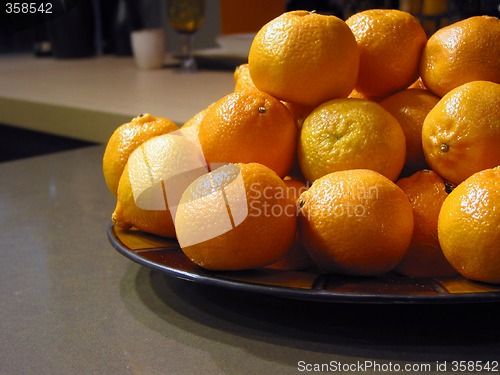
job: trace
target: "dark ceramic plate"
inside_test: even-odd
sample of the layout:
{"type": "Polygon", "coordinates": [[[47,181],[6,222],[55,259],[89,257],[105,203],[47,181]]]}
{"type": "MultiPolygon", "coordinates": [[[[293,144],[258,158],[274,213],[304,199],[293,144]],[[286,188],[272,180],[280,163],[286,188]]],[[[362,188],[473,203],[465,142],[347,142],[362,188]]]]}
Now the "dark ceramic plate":
{"type": "Polygon", "coordinates": [[[379,277],[351,277],[322,274],[316,270],[292,271],[283,271],[264,268],[245,271],[208,271],[196,265],[187,258],[180,249],[176,241],[136,231],[124,231],[110,224],[108,228],[108,238],[116,250],[130,259],[144,266],[161,271],[171,276],[208,285],[224,287],[249,292],[261,293],[286,298],[327,302],[372,303],[403,303],[412,304],[435,303],[461,303],[500,302],[500,285],[493,285],[474,282],[458,276],[443,278],[413,278],[390,274],[379,277]]]}

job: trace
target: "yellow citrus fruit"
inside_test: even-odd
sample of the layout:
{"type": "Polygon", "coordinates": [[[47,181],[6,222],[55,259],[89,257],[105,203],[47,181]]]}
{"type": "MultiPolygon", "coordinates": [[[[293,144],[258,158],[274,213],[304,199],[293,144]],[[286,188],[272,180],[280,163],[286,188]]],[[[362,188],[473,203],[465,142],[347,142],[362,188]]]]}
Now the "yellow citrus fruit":
{"type": "Polygon", "coordinates": [[[422,137],[424,153],[430,167],[445,179],[457,185],[476,172],[500,165],[500,84],[486,81],[472,81],[452,90],[444,96],[428,114],[423,124],[422,137]]]}
{"type": "Polygon", "coordinates": [[[420,74],[426,87],[441,97],[451,90],[465,83],[479,80],[500,83],[500,70],[499,66],[500,46],[500,21],[497,17],[485,16],[475,16],[458,22],[438,30],[430,37],[421,57],[420,74]]]}
{"type": "Polygon", "coordinates": [[[176,231],[180,246],[188,258],[203,268],[217,270],[238,270],[255,268],[274,263],[286,253],[294,240],[296,232],[296,206],[294,201],[288,198],[286,185],[280,177],[270,169],[258,163],[240,164],[227,164],[204,175],[193,182],[183,193],[175,218],[176,231]]]}
{"type": "Polygon", "coordinates": [[[207,162],[211,164],[222,163],[250,163],[254,162],[264,164],[273,170],[281,177],[285,177],[292,165],[295,154],[298,130],[294,118],[286,107],[279,101],[270,95],[258,90],[244,90],[231,93],[222,98],[209,108],[200,124],[199,133],[199,139],[207,162]]]}
{"type": "Polygon", "coordinates": [[[344,21],[334,16],[329,16],[306,11],[293,11],[285,13],[269,22],[259,30],[254,39],[249,52],[248,61],[251,78],[257,88],[268,93],[281,100],[308,106],[315,106],[332,98],[345,97],[352,91],[357,77],[359,60],[359,53],[355,39],[351,31],[344,21]]]}
{"type": "MultiPolygon", "coordinates": [[[[276,262],[266,267],[269,268],[283,270],[301,270],[314,265],[314,263],[307,252],[300,238],[298,231],[289,250],[276,262]]],[[[296,211],[298,214],[298,200],[302,192],[306,191],[308,187],[307,184],[299,180],[287,177],[284,180],[287,190],[288,197],[296,203],[296,211]]]]}
{"type": "Polygon", "coordinates": [[[412,207],[405,194],[397,185],[382,175],[372,170],[357,169],[330,173],[315,181],[309,189],[300,195],[299,228],[300,234],[308,252],[318,266],[328,272],[365,276],[384,274],[394,268],[400,261],[408,249],[411,240],[413,228],[413,218],[412,207]]]}
{"type": "Polygon", "coordinates": [[[379,104],[394,116],[398,121],[405,135],[406,143],[406,159],[404,171],[407,176],[427,167],[422,144],[422,128],[425,118],[430,110],[438,103],[440,98],[427,90],[414,88],[400,91],[379,102],[379,104]]]}
{"type": "Polygon", "coordinates": [[[452,266],[463,276],[473,280],[491,283],[500,283],[500,166],[476,173],[457,186],[449,195],[444,202],[439,215],[438,226],[438,236],[444,254],[452,266]]]}
{"type": "Polygon", "coordinates": [[[355,86],[357,91],[371,97],[381,97],[407,87],[418,78],[420,56],[427,40],[427,36],[418,19],[408,13],[399,10],[381,9],[371,9],[354,14],[345,21],[356,38],[360,52],[360,62],[358,79],[355,86]]]}
{"type": "Polygon", "coordinates": [[[394,270],[404,275],[418,277],[431,277],[448,276],[456,274],[455,270],[448,262],[444,256],[439,243],[438,236],[438,218],[442,204],[448,195],[444,180],[437,174],[430,170],[422,170],[408,177],[400,179],[397,184],[406,194],[413,208],[414,224],[414,228],[411,242],[408,250],[402,260],[394,270]]]}
{"type": "Polygon", "coordinates": [[[173,220],[170,211],[165,209],[151,210],[145,210],[140,208],[136,205],[130,181],[128,167],[126,164],[121,177],[117,194],[117,203],[114,211],[112,215],[112,220],[113,224],[123,229],[136,229],[141,231],[166,237],[175,237],[175,230],[173,220]]]}
{"type": "Polygon", "coordinates": [[[300,133],[298,145],[298,158],[302,172],[308,181],[312,181],[331,172],[350,169],[372,169],[393,180],[397,180],[405,161],[405,139],[403,131],[395,118],[378,104],[374,102],[360,99],[348,98],[330,100],[316,108],[305,120],[300,133]]]}
{"type": "Polygon", "coordinates": [[[183,136],[180,131],[154,137],[146,141],[131,153],[119,183],[116,207],[112,216],[114,224],[123,228],[133,228],[157,235],[173,237],[175,233],[172,217],[184,189],[197,177],[207,172],[199,147],[187,137],[183,136]]]}
{"type": "Polygon", "coordinates": [[[165,134],[178,129],[175,123],[168,119],[153,116],[150,114],[146,113],[133,118],[131,121],[120,126],[114,131],[107,143],[103,158],[103,172],[106,184],[111,192],[116,195],[120,178],[129,156],[139,145],[148,139],[158,135],[165,134]]]}

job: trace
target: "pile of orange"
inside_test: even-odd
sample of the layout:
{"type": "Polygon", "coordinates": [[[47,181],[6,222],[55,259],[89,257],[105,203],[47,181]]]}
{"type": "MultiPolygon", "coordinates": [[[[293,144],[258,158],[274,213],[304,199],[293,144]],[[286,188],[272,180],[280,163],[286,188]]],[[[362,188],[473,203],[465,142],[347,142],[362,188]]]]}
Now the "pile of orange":
{"type": "Polygon", "coordinates": [[[500,65],[500,19],[481,15],[456,22],[428,37],[416,17],[398,10],[374,9],[355,14],[347,20],[306,11],[287,12],[263,26],[256,35],[250,49],[247,63],[235,68],[234,91],[207,106],[178,129],[168,120],[145,115],[119,127],[109,142],[103,160],[103,173],[111,191],[117,195],[117,206],[112,218],[116,226],[177,238],[184,255],[203,268],[218,270],[239,270],[266,267],[288,271],[312,267],[323,272],[362,276],[382,275],[391,272],[414,277],[438,277],[458,274],[473,280],[500,284],[500,65]]]}

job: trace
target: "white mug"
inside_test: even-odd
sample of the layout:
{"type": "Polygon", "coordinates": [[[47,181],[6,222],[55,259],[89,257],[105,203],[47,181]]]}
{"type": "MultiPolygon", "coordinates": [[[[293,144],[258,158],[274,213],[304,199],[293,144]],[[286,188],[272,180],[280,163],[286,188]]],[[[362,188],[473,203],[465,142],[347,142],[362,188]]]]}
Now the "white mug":
{"type": "Polygon", "coordinates": [[[132,49],[135,61],[139,68],[148,70],[161,68],[163,66],[165,58],[165,31],[159,27],[154,29],[145,29],[132,31],[131,38],[132,49]]]}

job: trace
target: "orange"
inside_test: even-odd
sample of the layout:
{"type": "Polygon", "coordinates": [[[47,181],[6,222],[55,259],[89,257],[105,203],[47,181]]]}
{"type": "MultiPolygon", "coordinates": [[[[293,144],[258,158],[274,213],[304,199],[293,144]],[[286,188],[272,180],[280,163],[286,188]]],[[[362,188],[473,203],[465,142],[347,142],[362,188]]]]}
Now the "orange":
{"type": "Polygon", "coordinates": [[[283,102],[283,103],[288,109],[294,117],[296,121],[297,125],[299,129],[301,128],[305,119],[312,111],[315,107],[313,107],[287,102],[283,102]]]}
{"type": "Polygon", "coordinates": [[[234,91],[239,91],[247,89],[257,89],[251,78],[249,70],[248,62],[240,65],[236,67],[234,72],[233,77],[235,84],[234,91]]]}
{"type": "Polygon", "coordinates": [[[406,194],[413,208],[414,228],[411,242],[408,250],[402,260],[394,270],[404,275],[418,277],[434,277],[454,275],[456,272],[443,255],[438,238],[438,218],[442,204],[448,195],[444,180],[437,174],[430,170],[422,170],[410,176],[399,180],[397,184],[406,194]]]}
{"type": "MultiPolygon", "coordinates": [[[[199,129],[202,122],[210,106],[198,112],[184,123],[180,129],[180,133],[184,136],[188,138],[193,142],[197,144],[201,150],[201,146],[199,142],[199,129]]],[[[214,103],[210,104],[213,105],[214,103]]]]}
{"type": "Polygon", "coordinates": [[[193,126],[194,127],[199,127],[200,124],[207,111],[208,107],[198,112],[184,123],[181,128],[185,128],[193,126]]]}
{"type": "Polygon", "coordinates": [[[400,261],[409,247],[413,230],[413,218],[412,207],[405,194],[397,185],[382,175],[372,170],[358,169],[330,173],[315,181],[309,189],[300,195],[299,228],[301,237],[310,256],[320,268],[328,272],[363,276],[380,275],[392,270],[400,261]]]}
{"type": "Polygon", "coordinates": [[[472,280],[500,284],[500,278],[500,166],[476,173],[457,186],[447,197],[442,206],[438,222],[438,236],[444,254],[453,267],[463,276],[472,280]]]}
{"type": "Polygon", "coordinates": [[[291,179],[302,181],[306,184],[307,180],[304,176],[301,170],[297,154],[296,156],[293,163],[291,168],[288,173],[288,177],[293,178],[291,179]]]}
{"type": "MultiPolygon", "coordinates": [[[[235,86],[234,91],[240,91],[250,89],[257,89],[251,78],[249,70],[248,64],[244,64],[237,66],[234,72],[234,76],[235,86]]],[[[284,105],[288,108],[291,113],[295,117],[298,127],[300,128],[306,116],[312,111],[313,107],[282,101],[284,105]]]]}
{"type": "MultiPolygon", "coordinates": [[[[193,142],[199,147],[201,152],[201,146],[199,142],[199,129],[202,122],[208,110],[211,106],[216,103],[212,103],[211,105],[204,109],[198,112],[184,123],[181,128],[178,134],[181,134],[189,139],[193,142]]],[[[204,158],[204,156],[201,157],[204,158]]]]}
{"type": "Polygon", "coordinates": [[[430,167],[447,180],[457,185],[476,172],[500,165],[500,84],[484,81],[473,81],[458,87],[447,93],[429,113],[425,119],[422,130],[422,139],[425,156],[430,167]]]}
{"type": "Polygon", "coordinates": [[[409,88],[427,89],[424,84],[421,77],[419,77],[415,82],[408,87],[409,88]]]}
{"type": "Polygon", "coordinates": [[[208,171],[204,164],[200,149],[187,137],[181,136],[180,131],[154,137],[144,142],[135,150],[131,154],[121,176],[117,193],[117,203],[112,218],[114,224],[125,229],[133,228],[157,235],[172,237],[175,235],[171,209],[177,205],[183,190],[196,178],[208,171]]]}
{"type": "Polygon", "coordinates": [[[451,90],[467,82],[482,80],[500,83],[500,70],[499,66],[500,46],[500,21],[497,17],[485,16],[476,16],[458,22],[438,30],[430,37],[421,57],[420,73],[423,81],[427,88],[441,97],[451,90]]]}
{"type": "Polygon", "coordinates": [[[297,153],[301,169],[307,180],[311,182],[331,172],[350,169],[372,169],[393,180],[397,180],[405,161],[405,139],[403,131],[395,118],[378,104],[374,102],[360,99],[348,98],[330,100],[316,108],[305,120],[300,133],[297,153]]]}
{"type": "Polygon", "coordinates": [[[144,113],[132,119],[131,121],[120,126],[114,131],[107,143],[103,158],[103,172],[106,184],[111,192],[116,195],[120,178],[129,156],[139,145],[148,139],[158,135],[165,134],[178,129],[177,125],[170,120],[165,118],[155,117],[148,113],[144,113]]]}
{"type": "Polygon", "coordinates": [[[381,100],[382,98],[375,97],[371,97],[363,93],[356,90],[356,89],[352,89],[354,90],[348,95],[348,98],[354,98],[358,99],[371,100],[377,102],[381,100]]]}
{"type": "Polygon", "coordinates": [[[359,53],[355,39],[351,31],[344,21],[334,16],[329,16],[306,11],[289,11],[272,20],[260,29],[254,39],[249,52],[248,61],[251,78],[257,88],[270,94],[281,100],[308,106],[315,106],[327,100],[339,97],[345,97],[352,91],[357,77],[359,61],[359,53]]]}
{"type": "Polygon", "coordinates": [[[188,258],[203,268],[215,270],[241,270],[264,266],[276,262],[288,251],[296,235],[296,205],[287,195],[287,188],[283,180],[270,169],[258,163],[241,164],[227,164],[202,176],[193,182],[183,193],[175,218],[175,224],[177,235],[181,248],[188,258]]]}
{"type": "MultiPolygon", "coordinates": [[[[298,231],[297,232],[294,241],[288,251],[276,262],[266,267],[268,268],[284,270],[301,270],[314,265],[314,263],[307,252],[300,238],[298,231]]],[[[287,192],[288,196],[295,204],[295,210],[298,214],[298,200],[302,192],[306,191],[308,187],[307,184],[299,180],[290,178],[285,178],[284,181],[287,187],[287,192]]]]}
{"type": "Polygon", "coordinates": [[[249,163],[254,162],[263,164],[272,169],[281,177],[285,177],[293,162],[295,153],[298,130],[294,118],[286,107],[279,101],[273,97],[259,90],[244,90],[230,93],[209,107],[200,125],[199,132],[199,138],[206,161],[210,164],[225,163],[249,163]]]}
{"type": "Polygon", "coordinates": [[[427,36],[418,19],[408,13],[399,10],[381,9],[371,9],[354,14],[345,21],[356,38],[360,52],[360,59],[359,74],[355,87],[357,91],[371,97],[381,97],[407,87],[418,78],[420,56],[427,40],[427,36]]]}
{"type": "Polygon", "coordinates": [[[392,114],[398,121],[404,132],[406,141],[406,160],[404,168],[405,175],[408,175],[427,167],[422,144],[422,128],[425,118],[430,110],[438,103],[440,98],[433,94],[427,90],[414,88],[400,91],[379,102],[379,104],[392,114]]]}

